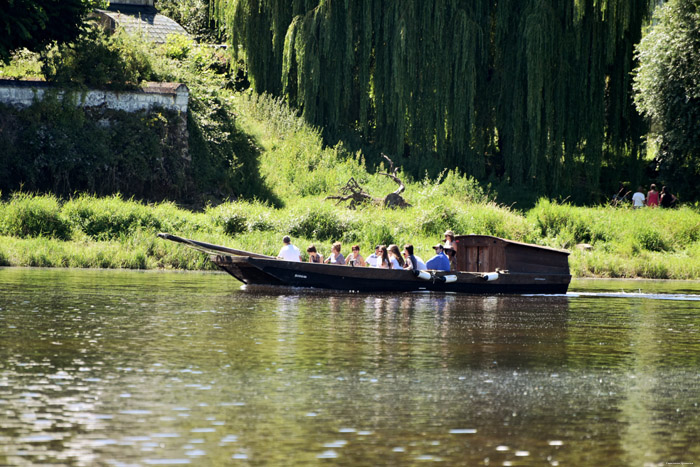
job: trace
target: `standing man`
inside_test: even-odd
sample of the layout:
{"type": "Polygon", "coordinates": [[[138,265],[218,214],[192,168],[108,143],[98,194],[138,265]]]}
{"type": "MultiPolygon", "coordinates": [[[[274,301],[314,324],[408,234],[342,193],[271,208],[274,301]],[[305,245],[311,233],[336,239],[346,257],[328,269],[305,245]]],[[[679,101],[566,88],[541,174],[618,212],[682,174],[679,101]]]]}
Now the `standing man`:
{"type": "Polygon", "coordinates": [[[283,246],[278,254],[277,258],[289,261],[302,262],[301,258],[300,251],[296,246],[292,245],[290,237],[285,235],[283,238],[283,246]]]}

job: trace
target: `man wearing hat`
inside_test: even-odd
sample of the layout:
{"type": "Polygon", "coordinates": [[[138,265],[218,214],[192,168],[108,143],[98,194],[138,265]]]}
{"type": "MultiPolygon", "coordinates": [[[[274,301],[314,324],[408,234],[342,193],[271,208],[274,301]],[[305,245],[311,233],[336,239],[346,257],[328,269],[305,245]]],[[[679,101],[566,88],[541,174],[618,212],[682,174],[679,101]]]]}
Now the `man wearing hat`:
{"type": "Polygon", "coordinates": [[[436,251],[436,255],[425,263],[428,270],[446,271],[450,271],[450,262],[448,258],[445,254],[442,244],[438,244],[433,247],[436,251]]]}

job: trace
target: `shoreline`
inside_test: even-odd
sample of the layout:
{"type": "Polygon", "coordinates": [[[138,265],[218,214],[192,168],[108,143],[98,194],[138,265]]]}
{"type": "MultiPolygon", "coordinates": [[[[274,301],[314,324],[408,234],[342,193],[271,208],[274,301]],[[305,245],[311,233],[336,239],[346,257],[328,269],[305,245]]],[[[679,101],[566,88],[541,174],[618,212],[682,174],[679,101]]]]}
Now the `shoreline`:
{"type": "MultiPolygon", "coordinates": [[[[71,271],[121,272],[120,273],[130,272],[141,273],[164,274],[168,273],[181,274],[218,275],[227,275],[226,271],[218,270],[192,269],[156,268],[140,269],[126,268],[75,267],[65,266],[33,266],[11,265],[0,265],[0,271],[12,269],[41,270],[51,270],[58,271],[62,270],[71,271]]],[[[673,283],[677,282],[688,283],[700,283],[700,279],[669,279],[637,277],[616,277],[594,276],[586,276],[580,277],[572,276],[572,282],[577,281],[584,282],[588,281],[635,282],[650,282],[673,283]]],[[[235,277],[230,279],[236,281],[235,277]]]]}

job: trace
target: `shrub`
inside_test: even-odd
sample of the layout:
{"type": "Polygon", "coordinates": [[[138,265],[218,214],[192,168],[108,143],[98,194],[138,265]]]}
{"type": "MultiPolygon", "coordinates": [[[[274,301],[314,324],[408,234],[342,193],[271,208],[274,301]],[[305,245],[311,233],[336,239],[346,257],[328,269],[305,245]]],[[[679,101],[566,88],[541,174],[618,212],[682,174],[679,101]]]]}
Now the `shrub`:
{"type": "Polygon", "coordinates": [[[82,195],[65,203],[63,211],[75,229],[80,230],[90,237],[97,240],[106,240],[115,239],[132,233],[141,228],[146,228],[157,230],[161,229],[161,222],[154,214],[152,209],[137,202],[124,200],[118,195],[106,198],[97,198],[86,195],[82,195]]]}
{"type": "Polygon", "coordinates": [[[308,209],[307,211],[294,215],[290,221],[289,231],[293,236],[302,237],[324,241],[335,240],[343,238],[344,234],[349,228],[346,222],[342,221],[335,211],[322,206],[316,209],[308,209]]]}
{"type": "Polygon", "coordinates": [[[636,239],[642,248],[651,251],[667,251],[669,247],[661,232],[647,225],[646,225],[639,228],[634,234],[636,239]]]}
{"type": "Polygon", "coordinates": [[[74,43],[54,46],[43,55],[42,71],[47,80],[66,85],[73,85],[103,88],[124,89],[131,88],[150,78],[153,72],[150,57],[144,41],[121,30],[113,34],[106,33],[100,26],[87,29],[74,43]]]}
{"type": "Polygon", "coordinates": [[[214,208],[209,207],[205,213],[212,221],[215,226],[221,227],[226,234],[232,236],[246,232],[263,231],[274,230],[274,224],[270,218],[269,207],[256,201],[252,202],[239,201],[222,204],[214,208]]]}
{"type": "Polygon", "coordinates": [[[591,242],[592,234],[590,228],[590,220],[586,218],[585,211],[567,204],[557,204],[543,198],[538,201],[536,205],[528,214],[543,237],[555,237],[560,235],[566,233],[572,238],[575,243],[591,242]]]}
{"type": "Polygon", "coordinates": [[[71,236],[70,225],[62,215],[59,202],[56,197],[52,195],[42,196],[18,192],[12,196],[8,203],[1,205],[0,218],[0,233],[18,237],[51,237],[67,241],[71,236]]]}

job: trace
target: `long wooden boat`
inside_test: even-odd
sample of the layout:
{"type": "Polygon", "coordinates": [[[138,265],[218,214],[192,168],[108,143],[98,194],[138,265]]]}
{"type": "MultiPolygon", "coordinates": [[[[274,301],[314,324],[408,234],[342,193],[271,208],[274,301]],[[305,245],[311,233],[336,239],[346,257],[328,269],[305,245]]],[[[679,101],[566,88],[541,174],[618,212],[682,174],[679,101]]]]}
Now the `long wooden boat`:
{"type": "Polygon", "coordinates": [[[569,251],[512,241],[496,237],[483,235],[464,235],[455,237],[457,271],[413,271],[284,261],[273,257],[188,239],[161,232],[159,237],[187,245],[210,254],[210,260],[219,267],[245,284],[302,287],[364,292],[396,291],[401,292],[427,291],[478,294],[566,294],[571,278],[568,262],[569,251]]]}

